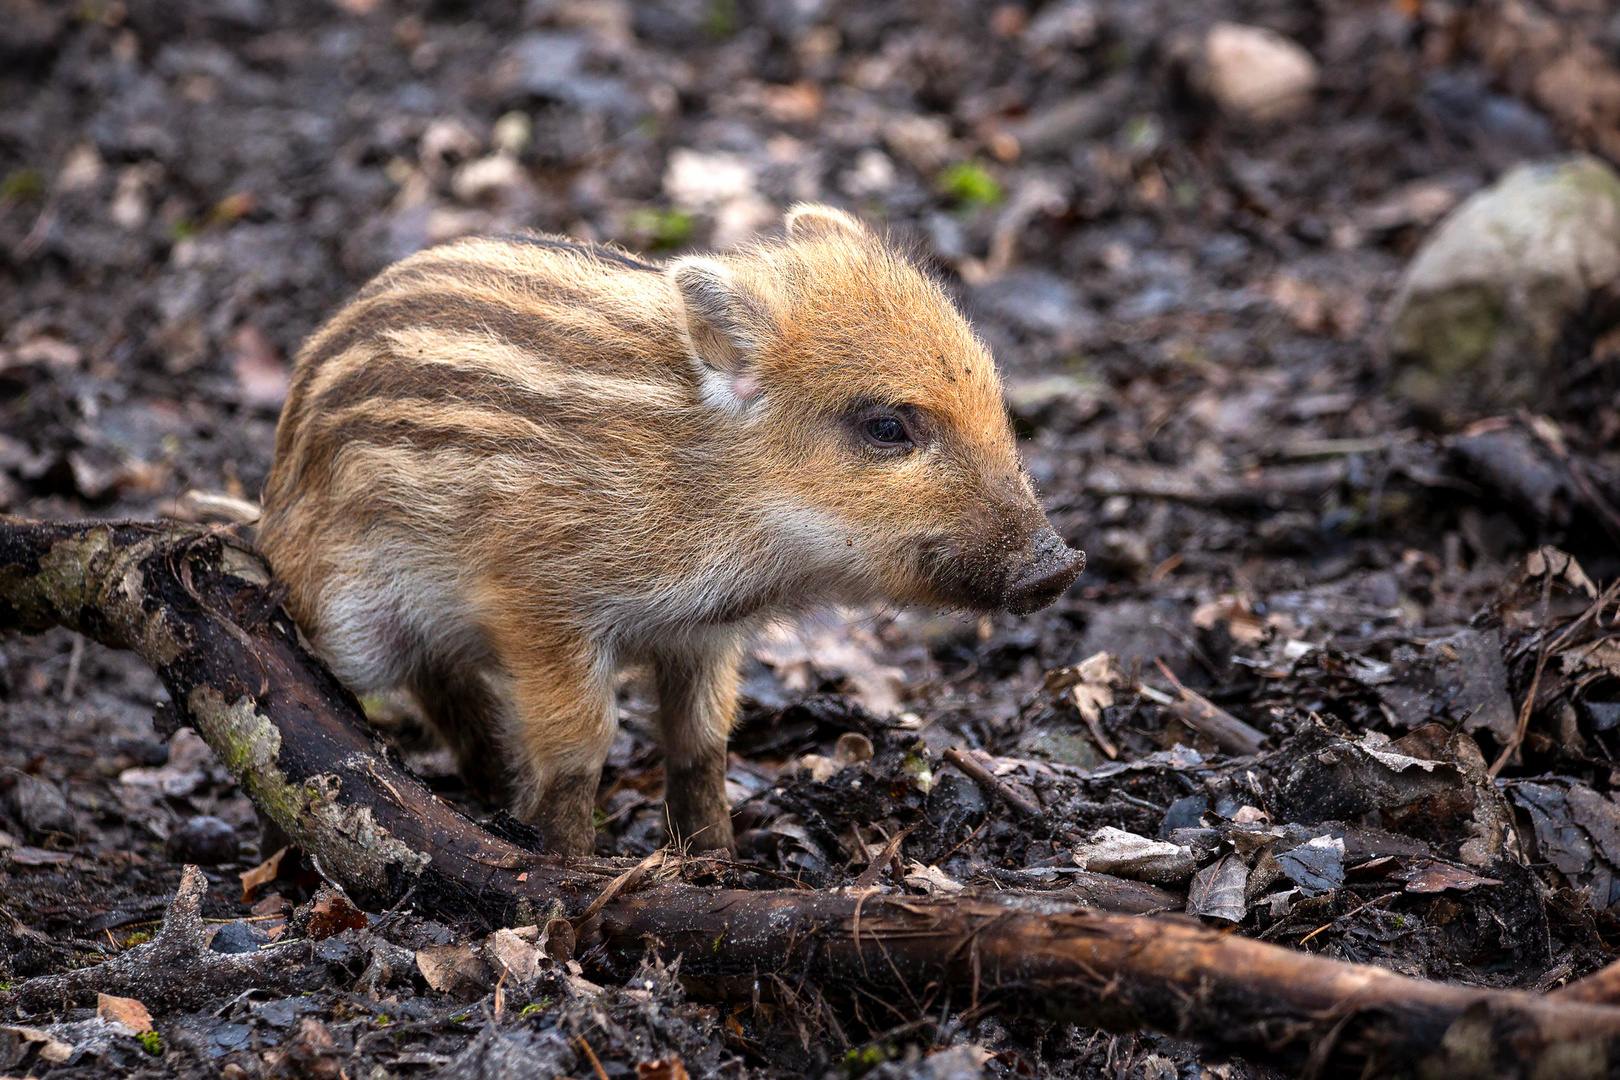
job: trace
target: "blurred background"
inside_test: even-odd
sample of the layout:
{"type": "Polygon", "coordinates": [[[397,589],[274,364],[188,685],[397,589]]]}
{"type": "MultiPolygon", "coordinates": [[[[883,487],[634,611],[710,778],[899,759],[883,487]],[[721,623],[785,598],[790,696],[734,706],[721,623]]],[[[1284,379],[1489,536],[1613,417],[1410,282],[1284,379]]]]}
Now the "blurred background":
{"type": "MultiPolygon", "coordinates": [[[[1027,678],[999,695],[1009,710],[1034,673],[1109,649],[1127,659],[1167,655],[1186,676],[1190,615],[1362,631],[1466,619],[1516,556],[1547,540],[1568,544],[1610,573],[1620,528],[1615,379],[1620,183],[1602,156],[1620,153],[1620,16],[1598,0],[1462,4],[1432,0],[966,3],[806,0],[544,0],[490,4],[352,0],[3,0],[0,50],[0,509],[42,518],[205,513],[187,492],[254,500],[266,473],[290,356],[367,277],[409,252],[466,233],[538,228],[661,256],[768,235],[793,200],[830,200],[886,228],[951,286],[1001,361],[1030,467],[1067,539],[1090,552],[1091,569],[1066,604],[1043,618],[978,628],[1004,637],[1027,678]]],[[[944,633],[971,653],[982,645],[952,621],[908,616],[889,644],[907,648],[944,633]]]]}
{"type": "MultiPolygon", "coordinates": [[[[415,250],[464,234],[539,229],[663,257],[771,234],[790,202],[827,200],[887,229],[950,287],[998,356],[1028,463],[1062,534],[1090,553],[1090,570],[1058,606],[1029,619],[839,612],[761,643],[747,671],[751,716],[830,690],[906,724],[934,749],[964,743],[1079,768],[1210,740],[1153,703],[1185,682],[1279,740],[1316,718],[1400,735],[1436,718],[1467,727],[1487,760],[1514,770],[1573,769],[1607,791],[1620,716],[1620,669],[1569,669],[1570,707],[1517,716],[1528,655],[1500,637],[1429,649],[1468,625],[1531,551],[1556,543],[1600,582],[1620,572],[1620,124],[1620,14],[1605,0],[1019,0],[509,0],[0,0],[0,512],[43,518],[174,516],[198,520],[249,513],[270,465],[274,427],[298,344],[374,272],[415,250]],[[1090,711],[1040,694],[1092,687],[1090,711]],[[1105,651],[1112,677],[1072,667],[1105,651]]],[[[254,812],[221,769],[171,759],[148,723],[158,684],[137,665],[61,635],[5,643],[0,659],[0,763],[59,783],[81,824],[100,813],[103,847],[170,841],[191,811],[225,820],[255,861],[254,812]],[[119,793],[110,781],[134,768],[199,777],[180,795],[119,793]]],[[[603,794],[604,850],[636,855],[656,847],[661,823],[645,693],[632,678],[623,693],[627,725],[603,794]]],[[[733,795],[749,799],[795,763],[827,773],[838,728],[821,721],[741,745],[733,795]]],[[[369,703],[400,731],[418,769],[456,796],[450,766],[398,703],[369,703]]],[[[814,878],[842,861],[777,833],[753,854],[814,878]]],[[[13,797],[12,831],[31,836],[13,797]]]]}

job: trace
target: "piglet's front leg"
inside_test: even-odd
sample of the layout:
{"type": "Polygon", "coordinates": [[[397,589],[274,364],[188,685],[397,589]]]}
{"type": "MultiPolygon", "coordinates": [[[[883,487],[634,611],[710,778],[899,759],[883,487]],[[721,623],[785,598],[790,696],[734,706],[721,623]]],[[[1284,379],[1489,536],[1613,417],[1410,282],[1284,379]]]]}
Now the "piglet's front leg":
{"type": "Polygon", "coordinates": [[[707,649],[664,653],[656,658],[655,666],[660,708],[660,724],[665,746],[665,800],[672,841],[699,851],[712,850],[734,851],[734,840],[725,785],[728,736],[734,720],[737,694],[739,642],[728,640],[707,649]]]}

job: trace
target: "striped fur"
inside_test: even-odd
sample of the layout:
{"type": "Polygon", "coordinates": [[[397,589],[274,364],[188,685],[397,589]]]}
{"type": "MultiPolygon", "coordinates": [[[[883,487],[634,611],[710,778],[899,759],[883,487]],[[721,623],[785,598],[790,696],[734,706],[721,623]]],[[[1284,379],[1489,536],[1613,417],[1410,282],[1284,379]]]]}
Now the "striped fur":
{"type": "Polygon", "coordinates": [[[811,206],[791,214],[786,239],[737,253],[652,266],[620,251],[545,237],[464,240],[417,254],[380,274],[302,348],[280,426],[260,537],[298,620],[343,681],[362,693],[408,686],[458,753],[474,789],[537,822],[557,850],[589,851],[595,782],[613,733],[613,673],[622,662],[652,661],[660,690],[672,827],[704,848],[731,845],[722,778],[736,691],[736,662],[751,632],[766,620],[829,601],[999,608],[1048,528],[1018,463],[992,359],[937,286],[845,214],[811,206]],[[872,415],[902,417],[917,445],[897,452],[867,438],[872,415]]]}

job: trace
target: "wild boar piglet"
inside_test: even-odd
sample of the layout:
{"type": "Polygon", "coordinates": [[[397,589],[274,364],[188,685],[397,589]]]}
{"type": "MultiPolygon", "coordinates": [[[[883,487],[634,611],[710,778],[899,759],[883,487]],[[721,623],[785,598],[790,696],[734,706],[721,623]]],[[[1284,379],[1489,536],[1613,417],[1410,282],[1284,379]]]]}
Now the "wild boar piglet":
{"type": "Polygon", "coordinates": [[[810,204],[789,212],[783,237],[738,251],[653,265],[615,249],[546,236],[463,240],[415,254],[376,277],[301,349],[279,430],[259,539],[306,634],[342,680],[362,695],[406,687],[453,750],[474,793],[536,824],[552,851],[592,851],[594,796],[615,728],[614,671],[624,663],[650,663],[658,689],[668,817],[675,835],[702,850],[733,846],[724,781],[741,654],[761,624],[825,604],[908,604],[1025,614],[1052,603],[1080,574],[1084,561],[1050,527],[1018,458],[992,357],[938,285],[852,216],[810,204]]]}

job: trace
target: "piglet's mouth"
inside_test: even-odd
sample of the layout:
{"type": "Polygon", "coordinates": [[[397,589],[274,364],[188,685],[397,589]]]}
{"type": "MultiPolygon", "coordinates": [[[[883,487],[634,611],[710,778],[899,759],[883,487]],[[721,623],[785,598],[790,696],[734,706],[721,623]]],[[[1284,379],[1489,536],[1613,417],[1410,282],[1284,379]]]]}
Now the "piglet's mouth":
{"type": "Polygon", "coordinates": [[[1009,584],[1003,602],[1006,610],[1017,615],[1026,615],[1049,606],[1065,593],[1085,569],[1086,553],[1068,547],[1052,528],[1046,527],[1034,540],[1031,559],[1009,584]]]}

